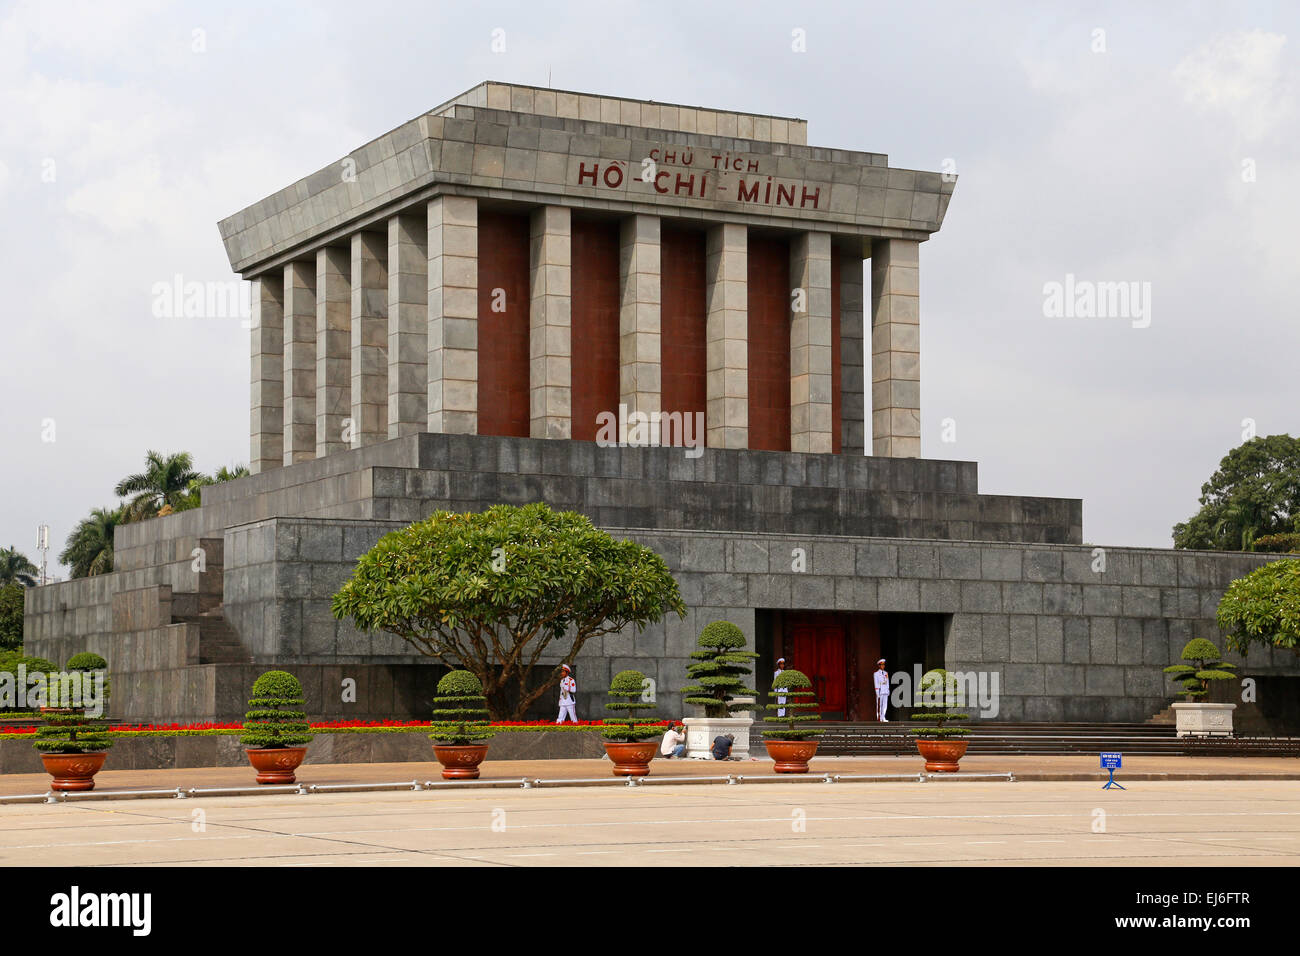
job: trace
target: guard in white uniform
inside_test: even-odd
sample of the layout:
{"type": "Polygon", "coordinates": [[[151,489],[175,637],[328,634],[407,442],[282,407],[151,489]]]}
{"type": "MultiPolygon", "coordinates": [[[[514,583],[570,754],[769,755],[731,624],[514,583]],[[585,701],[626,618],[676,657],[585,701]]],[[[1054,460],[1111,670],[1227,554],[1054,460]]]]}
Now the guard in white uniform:
{"type": "Polygon", "coordinates": [[[874,674],[874,684],[876,699],[877,720],[887,723],[886,711],[890,689],[890,681],[884,658],[877,661],[877,669],[874,674]]]}
{"type": "Polygon", "coordinates": [[[559,714],[556,721],[557,724],[564,723],[566,716],[575,723],[578,723],[575,710],[576,696],[576,681],[572,678],[570,667],[562,664],[564,675],[560,683],[559,714]]]}
{"type": "MultiPolygon", "coordinates": [[[[776,670],[773,676],[773,682],[772,686],[775,693],[780,694],[787,690],[787,688],[781,687],[777,683],[783,672],[785,663],[784,657],[777,660],[776,670]]],[[[787,712],[783,705],[781,707],[776,712],[778,717],[785,717],[787,712]]],[[[777,704],[784,705],[787,701],[786,696],[777,696],[777,704]]]]}

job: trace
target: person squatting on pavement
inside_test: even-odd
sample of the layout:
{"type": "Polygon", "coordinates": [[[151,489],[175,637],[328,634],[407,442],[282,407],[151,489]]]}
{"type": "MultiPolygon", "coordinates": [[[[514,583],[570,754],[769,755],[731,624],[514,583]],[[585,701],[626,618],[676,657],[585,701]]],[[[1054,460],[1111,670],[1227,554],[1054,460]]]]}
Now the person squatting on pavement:
{"type": "Polygon", "coordinates": [[[686,733],[682,730],[683,724],[679,721],[670,723],[661,741],[660,753],[662,757],[669,759],[675,757],[679,758],[683,756],[686,750],[686,733]]]}
{"type": "Polygon", "coordinates": [[[564,676],[560,683],[559,712],[556,722],[558,724],[565,722],[566,716],[575,723],[578,722],[575,709],[576,697],[576,683],[571,674],[571,668],[567,665],[562,665],[564,676]]]}

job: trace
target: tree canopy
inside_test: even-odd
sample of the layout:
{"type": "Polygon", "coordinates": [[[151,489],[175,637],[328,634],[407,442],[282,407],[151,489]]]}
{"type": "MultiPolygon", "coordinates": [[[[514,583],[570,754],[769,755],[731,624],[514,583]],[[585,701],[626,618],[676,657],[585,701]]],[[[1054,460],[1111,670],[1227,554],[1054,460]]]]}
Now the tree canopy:
{"type": "Polygon", "coordinates": [[[126,522],[126,508],[120,507],[114,509],[104,508],[93,509],[90,515],[79,522],[67,539],[66,546],[59,556],[60,563],[69,566],[71,577],[78,578],[111,572],[113,568],[114,530],[117,525],[126,522]]]}
{"type": "Polygon", "coordinates": [[[481,681],[493,718],[520,719],[529,706],[559,682],[562,663],[570,664],[588,639],[632,627],[639,631],[671,612],[685,614],[676,582],[659,554],[634,542],[616,540],[576,512],[555,512],[541,503],[522,506],[496,505],[480,513],[440,512],[386,536],[360,559],[353,576],[333,598],[332,611],[338,619],[350,618],[361,632],[381,630],[403,637],[420,652],[454,668],[469,670],[481,681]],[[559,663],[539,665],[542,655],[558,642],[559,663]]]}
{"type": "Polygon", "coordinates": [[[1279,558],[1232,582],[1219,602],[1216,621],[1227,636],[1227,648],[1246,656],[1252,646],[1285,648],[1300,653],[1300,560],[1279,558]]]}
{"type": "Polygon", "coordinates": [[[40,570],[24,555],[12,547],[6,548],[0,548],[0,585],[11,583],[16,583],[24,587],[31,587],[37,584],[36,576],[40,570]]]}
{"type": "Polygon", "coordinates": [[[193,468],[192,456],[186,451],[168,455],[151,450],[146,453],[145,470],[122,479],[115,488],[115,493],[120,497],[132,496],[126,507],[130,520],[138,520],[156,515],[161,509],[169,506],[172,511],[185,509],[191,490],[191,483],[203,476],[193,468]]]}
{"type": "Polygon", "coordinates": [[[16,582],[9,582],[0,586],[0,651],[16,650],[21,648],[23,641],[24,587],[16,582]]]}
{"type": "Polygon", "coordinates": [[[1221,461],[1218,469],[1202,487],[1199,511],[1186,522],[1175,525],[1173,529],[1174,548],[1247,551],[1259,537],[1300,531],[1300,440],[1283,434],[1251,439],[1228,453],[1221,461]]]}

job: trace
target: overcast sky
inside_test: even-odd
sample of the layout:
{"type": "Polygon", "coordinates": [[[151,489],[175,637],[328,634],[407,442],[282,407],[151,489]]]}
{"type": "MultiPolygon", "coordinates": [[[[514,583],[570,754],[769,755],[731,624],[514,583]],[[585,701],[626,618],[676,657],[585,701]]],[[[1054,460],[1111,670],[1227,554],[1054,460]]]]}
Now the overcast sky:
{"type": "Polygon", "coordinates": [[[156,318],[151,290],[160,281],[231,281],[216,222],[485,79],[807,118],[810,144],[887,153],[893,166],[959,173],[944,228],[921,248],[923,454],[979,462],[982,492],[1084,498],[1084,539],[1095,544],[1169,546],[1171,525],[1193,514],[1200,486],[1253,420],[1260,434],[1296,432],[1300,181],[1300,8],[1291,3],[1176,5],[985,4],[609,3],[268,3],[45,2],[0,4],[0,254],[4,325],[0,540],[35,557],[36,525],[49,523],[53,555],[89,508],[114,504],[114,483],[140,467],[146,449],[191,451],[202,470],[248,460],[249,338],[238,318],[156,318]],[[1046,317],[1044,284],[1074,281],[1150,283],[1147,317],[1046,317]],[[505,52],[491,51],[495,29],[504,30],[505,52]]]}

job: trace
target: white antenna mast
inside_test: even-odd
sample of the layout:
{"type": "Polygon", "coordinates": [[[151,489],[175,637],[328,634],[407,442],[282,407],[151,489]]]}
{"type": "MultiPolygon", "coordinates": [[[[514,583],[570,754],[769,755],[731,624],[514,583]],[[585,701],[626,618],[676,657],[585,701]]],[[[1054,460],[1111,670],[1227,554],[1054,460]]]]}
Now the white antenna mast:
{"type": "Polygon", "coordinates": [[[49,544],[49,526],[44,524],[38,525],[38,543],[37,548],[41,552],[40,575],[40,584],[44,585],[48,583],[47,567],[47,555],[49,544]]]}

